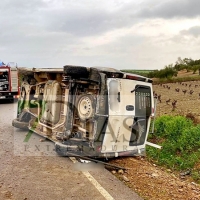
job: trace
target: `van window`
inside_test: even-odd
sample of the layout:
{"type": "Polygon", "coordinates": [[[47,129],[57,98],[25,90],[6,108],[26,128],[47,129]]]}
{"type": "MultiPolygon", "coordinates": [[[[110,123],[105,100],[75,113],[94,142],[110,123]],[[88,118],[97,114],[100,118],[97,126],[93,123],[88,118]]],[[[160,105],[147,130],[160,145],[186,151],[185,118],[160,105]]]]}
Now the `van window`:
{"type": "Polygon", "coordinates": [[[129,144],[131,146],[140,145],[144,144],[146,135],[148,119],[150,117],[152,109],[150,108],[152,107],[151,102],[151,88],[147,86],[140,85],[136,85],[135,88],[135,117],[133,122],[134,126],[132,128],[132,132],[129,144]]]}
{"type": "Polygon", "coordinates": [[[151,88],[147,86],[140,85],[136,85],[135,96],[135,116],[138,117],[143,117],[143,116],[147,117],[151,115],[151,110],[152,112],[151,106],[152,108],[151,103],[151,88]]]}
{"type": "Polygon", "coordinates": [[[118,81],[116,80],[111,80],[109,84],[109,95],[110,109],[115,112],[118,112],[119,110],[119,101],[120,103],[118,96],[119,92],[118,87],[118,81]]]}

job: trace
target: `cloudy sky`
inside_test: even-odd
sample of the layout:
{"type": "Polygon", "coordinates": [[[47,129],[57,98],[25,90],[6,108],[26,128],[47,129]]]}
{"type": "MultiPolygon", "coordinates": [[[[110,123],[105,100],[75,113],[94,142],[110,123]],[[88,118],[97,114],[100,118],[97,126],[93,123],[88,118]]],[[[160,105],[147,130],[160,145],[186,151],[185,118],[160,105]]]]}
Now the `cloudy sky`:
{"type": "Polygon", "coordinates": [[[6,63],[12,61],[17,62],[19,66],[26,67],[61,67],[67,64],[76,65],[113,67],[119,69],[160,69],[171,63],[175,63],[178,57],[185,58],[200,59],[200,1],[198,0],[125,0],[0,0],[0,23],[1,27],[0,38],[0,59],[6,63]]]}

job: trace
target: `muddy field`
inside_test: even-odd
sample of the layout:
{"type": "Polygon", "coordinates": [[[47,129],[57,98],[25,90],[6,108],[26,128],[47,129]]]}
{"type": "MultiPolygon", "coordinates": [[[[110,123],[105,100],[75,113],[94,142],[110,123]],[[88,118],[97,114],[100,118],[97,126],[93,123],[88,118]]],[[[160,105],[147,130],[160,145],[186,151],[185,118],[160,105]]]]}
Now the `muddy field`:
{"type": "Polygon", "coordinates": [[[153,90],[154,88],[154,95],[158,97],[157,102],[157,108],[156,110],[157,116],[166,115],[164,114],[177,115],[181,115],[185,116],[189,113],[193,114],[194,115],[198,118],[200,117],[200,81],[188,81],[190,82],[171,83],[154,85],[153,90]]]}

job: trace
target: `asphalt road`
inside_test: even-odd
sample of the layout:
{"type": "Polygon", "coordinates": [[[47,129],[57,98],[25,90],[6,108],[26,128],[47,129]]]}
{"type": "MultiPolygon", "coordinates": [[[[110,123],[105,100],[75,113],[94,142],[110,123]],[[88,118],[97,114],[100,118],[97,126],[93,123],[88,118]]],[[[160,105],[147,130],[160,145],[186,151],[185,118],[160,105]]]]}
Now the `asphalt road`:
{"type": "Polygon", "coordinates": [[[141,198],[121,182],[103,167],[103,166],[92,163],[86,164],[74,163],[68,158],[58,156],[54,150],[54,144],[49,141],[43,141],[43,138],[33,133],[28,141],[25,141],[27,131],[22,131],[12,127],[12,121],[16,116],[16,109],[17,103],[12,104],[4,102],[0,102],[0,200],[8,199],[17,200],[66,200],[71,199],[102,200],[106,199],[133,200],[141,200],[141,198]]]}

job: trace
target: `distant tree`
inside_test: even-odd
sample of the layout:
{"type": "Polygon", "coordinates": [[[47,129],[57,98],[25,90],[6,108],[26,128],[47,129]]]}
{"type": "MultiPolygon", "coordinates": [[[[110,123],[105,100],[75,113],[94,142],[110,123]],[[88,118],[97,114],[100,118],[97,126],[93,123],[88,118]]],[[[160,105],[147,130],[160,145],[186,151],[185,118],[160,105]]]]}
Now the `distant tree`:
{"type": "Polygon", "coordinates": [[[181,65],[182,64],[183,66],[184,62],[181,58],[182,57],[178,57],[177,61],[174,63],[177,65],[181,65]]]}
{"type": "Polygon", "coordinates": [[[184,69],[185,69],[185,64],[184,60],[181,59],[181,57],[178,57],[177,61],[175,63],[174,69],[178,71],[180,71],[184,69]]]}
{"type": "Polygon", "coordinates": [[[191,65],[189,64],[193,62],[194,61],[190,58],[184,58],[183,61],[185,65],[191,65]]]}
{"type": "Polygon", "coordinates": [[[147,77],[152,78],[157,77],[157,75],[159,71],[160,70],[156,70],[149,72],[147,75],[147,77]]]}
{"type": "Polygon", "coordinates": [[[183,64],[175,64],[174,68],[176,71],[180,71],[184,69],[185,69],[185,65],[183,64]]]}
{"type": "Polygon", "coordinates": [[[155,76],[157,78],[166,78],[168,79],[174,76],[177,76],[177,72],[178,74],[177,70],[173,67],[173,64],[168,64],[170,65],[165,66],[165,68],[158,71],[156,71],[155,76]]]}
{"type": "Polygon", "coordinates": [[[199,72],[199,76],[200,74],[200,59],[198,60],[192,60],[192,62],[190,62],[190,65],[193,70],[193,74],[194,73],[198,70],[199,72]],[[194,72],[194,71],[195,71],[195,72],[194,72]]]}
{"type": "Polygon", "coordinates": [[[193,63],[193,60],[190,58],[185,58],[183,59],[185,67],[185,68],[187,71],[188,72],[192,70],[191,63],[193,63]]]}
{"type": "Polygon", "coordinates": [[[195,65],[191,67],[193,71],[193,73],[194,75],[199,68],[199,66],[197,65],[195,65]]]}
{"type": "Polygon", "coordinates": [[[185,69],[186,69],[188,73],[190,71],[194,69],[191,68],[191,63],[195,62],[192,60],[194,59],[188,58],[181,59],[181,57],[178,57],[178,59],[175,63],[175,64],[174,68],[178,71],[185,69]]]}

